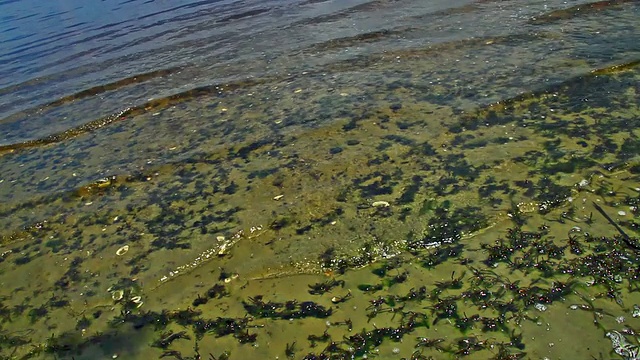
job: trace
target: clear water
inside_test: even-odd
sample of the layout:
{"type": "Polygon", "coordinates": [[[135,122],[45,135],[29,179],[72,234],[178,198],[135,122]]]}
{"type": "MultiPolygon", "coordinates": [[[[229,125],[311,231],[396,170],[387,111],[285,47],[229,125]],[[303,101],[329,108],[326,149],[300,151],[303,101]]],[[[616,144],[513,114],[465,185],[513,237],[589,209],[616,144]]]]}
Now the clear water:
{"type": "Polygon", "coordinates": [[[635,1],[582,2],[538,1],[380,1],[164,2],[0,2],[0,196],[2,355],[9,358],[210,358],[228,351],[232,358],[337,358],[516,358],[636,358],[637,251],[638,155],[640,9],[635,1]],[[308,286],[337,280],[326,293],[308,286]],[[226,294],[208,291],[215,285],[224,287],[226,294]],[[423,337],[439,340],[427,347],[423,337]],[[423,295],[407,296],[423,287],[423,295]],[[476,289],[489,295],[471,296],[476,289]]]}

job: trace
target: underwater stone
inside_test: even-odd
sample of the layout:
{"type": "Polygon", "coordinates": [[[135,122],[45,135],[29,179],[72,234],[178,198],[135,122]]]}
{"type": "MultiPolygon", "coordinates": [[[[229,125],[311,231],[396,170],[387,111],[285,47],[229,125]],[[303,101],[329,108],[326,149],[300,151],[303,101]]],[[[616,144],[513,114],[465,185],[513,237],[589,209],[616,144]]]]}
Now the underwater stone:
{"type": "Polygon", "coordinates": [[[332,156],[333,155],[340,153],[343,151],[342,147],[334,147],[329,150],[329,152],[332,156]]]}

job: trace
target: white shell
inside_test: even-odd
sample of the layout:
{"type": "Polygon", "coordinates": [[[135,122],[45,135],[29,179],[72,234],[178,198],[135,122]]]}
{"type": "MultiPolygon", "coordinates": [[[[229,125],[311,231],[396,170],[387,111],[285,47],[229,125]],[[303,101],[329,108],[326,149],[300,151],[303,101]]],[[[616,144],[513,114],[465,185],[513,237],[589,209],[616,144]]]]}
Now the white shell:
{"type": "Polygon", "coordinates": [[[115,301],[119,301],[123,298],[124,294],[124,291],[122,290],[117,290],[112,292],[112,299],[115,301]]]}
{"type": "Polygon", "coordinates": [[[116,251],[116,255],[121,256],[127,253],[129,249],[129,245],[125,245],[121,247],[116,251]]]}
{"type": "Polygon", "coordinates": [[[374,207],[389,207],[390,205],[390,203],[386,201],[375,201],[377,202],[373,202],[372,205],[374,207]]]}

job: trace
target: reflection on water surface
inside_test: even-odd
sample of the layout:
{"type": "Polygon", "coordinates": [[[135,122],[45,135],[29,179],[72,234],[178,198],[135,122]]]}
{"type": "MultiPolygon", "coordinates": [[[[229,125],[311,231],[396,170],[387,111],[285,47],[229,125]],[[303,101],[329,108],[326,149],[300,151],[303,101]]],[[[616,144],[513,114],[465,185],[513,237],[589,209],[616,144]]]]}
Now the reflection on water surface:
{"type": "MultiPolygon", "coordinates": [[[[84,67],[62,69],[48,78],[77,90],[45,94],[49,86],[35,79],[5,85],[1,96],[8,99],[34,85],[33,99],[3,109],[0,178],[2,317],[1,355],[7,358],[243,359],[250,358],[347,359],[375,357],[395,359],[462,358],[637,358],[638,304],[638,145],[639,95],[637,3],[623,1],[565,4],[482,2],[426,5],[410,1],[348,2],[318,2],[240,7],[236,2],[208,26],[209,31],[237,29],[238,43],[196,51],[205,40],[186,40],[193,64],[171,61],[122,76],[94,77],[90,85],[79,86],[84,67]]],[[[162,47],[143,52],[139,56],[164,53],[162,47]]]]}

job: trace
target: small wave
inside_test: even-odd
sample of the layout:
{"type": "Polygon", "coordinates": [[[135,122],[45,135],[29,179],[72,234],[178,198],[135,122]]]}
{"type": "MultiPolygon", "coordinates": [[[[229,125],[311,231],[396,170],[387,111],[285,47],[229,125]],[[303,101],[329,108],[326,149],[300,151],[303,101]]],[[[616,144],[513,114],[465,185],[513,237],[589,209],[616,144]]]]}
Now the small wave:
{"type": "MultiPolygon", "coordinates": [[[[167,76],[173,73],[181,70],[180,66],[175,68],[163,69],[135,75],[109,83],[92,87],[88,89],[63,97],[38,108],[25,111],[22,115],[28,115],[48,109],[66,104],[74,101],[93,96],[109,91],[111,91],[134,84],[141,83],[149,80],[155,78],[167,76]]],[[[13,87],[2,89],[0,89],[0,95],[2,94],[11,92],[13,87]]],[[[5,120],[0,120],[0,123],[5,122],[5,120]]]]}
{"type": "Polygon", "coordinates": [[[620,5],[636,2],[633,0],[609,0],[607,1],[600,1],[577,5],[568,8],[551,11],[540,16],[534,18],[530,20],[530,24],[539,25],[548,24],[563,20],[567,20],[581,16],[590,15],[605,10],[615,8],[620,9],[620,5]]]}
{"type": "MultiPolygon", "coordinates": [[[[65,131],[37,139],[12,144],[0,145],[0,154],[61,142],[99,129],[114,123],[149,112],[157,111],[194,98],[207,95],[221,95],[224,93],[244,88],[249,88],[261,84],[279,79],[272,77],[263,77],[265,78],[249,79],[230,83],[205,86],[199,87],[178,93],[167,97],[151,100],[139,105],[127,108],[117,113],[97,119],[65,131]]],[[[60,100],[55,101],[60,104],[73,100],[60,100]]],[[[88,94],[85,96],[92,96],[88,94]]]]}
{"type": "Polygon", "coordinates": [[[258,8],[260,9],[255,9],[243,12],[238,14],[234,14],[218,20],[220,22],[226,22],[244,19],[245,18],[251,17],[270,12],[272,10],[269,8],[258,8]]]}

